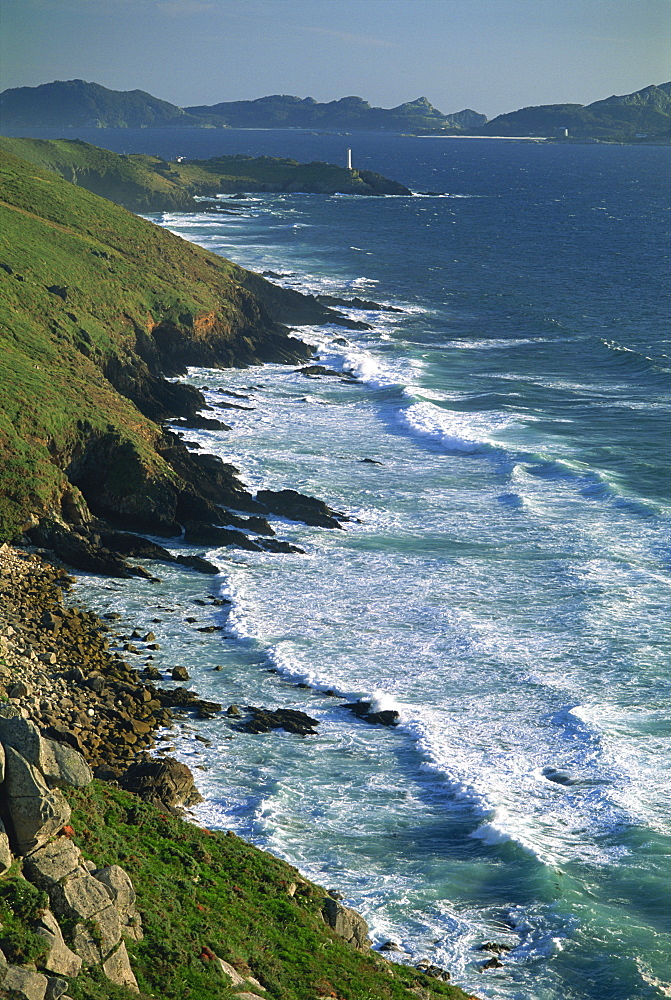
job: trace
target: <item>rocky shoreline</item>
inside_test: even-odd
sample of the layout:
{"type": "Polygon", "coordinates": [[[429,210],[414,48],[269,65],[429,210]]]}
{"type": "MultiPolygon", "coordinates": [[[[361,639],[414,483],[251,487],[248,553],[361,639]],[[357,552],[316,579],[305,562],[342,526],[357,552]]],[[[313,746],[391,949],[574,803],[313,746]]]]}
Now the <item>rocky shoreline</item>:
{"type": "MultiPolygon", "coordinates": [[[[14,964],[0,951],[0,995],[19,1000],[72,1000],[66,994],[83,969],[99,968],[106,980],[133,993],[140,992],[126,945],[144,939],[132,878],[120,865],[99,865],[87,859],[72,841],[71,808],[61,789],[86,789],[94,777],[133,794],[174,817],[201,800],[189,768],[172,758],[153,754],[156,732],[186,710],[203,719],[222,711],[221,705],[203,700],[185,688],[158,688],[146,676],[162,677],[157,668],[134,669],[117,649],[110,649],[110,640],[124,641],[127,655],[159,648],[152,634],[129,636],[111,633],[117,614],[102,618],[73,604],[68,594],[74,580],[52,554],[3,544],[0,548],[0,872],[10,878],[5,887],[19,899],[31,895],[30,924],[42,950],[22,951],[0,923],[0,938],[14,964]]],[[[361,953],[369,953],[368,927],[360,915],[339,903],[339,897],[301,880],[297,873],[288,895],[301,891],[320,896],[320,918],[333,934],[361,953]]],[[[248,733],[265,733],[279,727],[300,735],[309,735],[316,721],[295,710],[229,706],[226,715],[248,733]]],[[[239,1000],[258,1000],[268,992],[252,974],[242,974],[205,945],[199,959],[214,963],[239,1000]]],[[[415,969],[423,982],[448,983],[450,974],[424,960],[415,969]]],[[[365,720],[369,704],[345,706],[365,720]]],[[[365,721],[393,724],[395,720],[370,718],[365,721]]],[[[381,953],[396,950],[390,941],[381,953]]],[[[419,996],[438,995],[425,990],[419,996]]]]}

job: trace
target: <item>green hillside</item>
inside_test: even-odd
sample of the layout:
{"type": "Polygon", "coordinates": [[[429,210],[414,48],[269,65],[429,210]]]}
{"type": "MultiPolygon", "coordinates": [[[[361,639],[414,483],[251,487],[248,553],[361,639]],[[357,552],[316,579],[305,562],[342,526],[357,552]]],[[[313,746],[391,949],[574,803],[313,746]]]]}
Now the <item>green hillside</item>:
{"type": "Polygon", "coordinates": [[[657,86],[651,86],[631,94],[611,97],[585,106],[577,104],[559,104],[530,107],[499,116],[476,130],[481,135],[564,137],[564,130],[569,129],[569,138],[627,142],[642,141],[671,141],[671,82],[657,86]]]}
{"type": "MultiPolygon", "coordinates": [[[[80,848],[100,864],[120,864],[127,870],[136,888],[145,937],[141,943],[128,943],[142,998],[154,996],[163,1000],[209,1000],[237,995],[214,965],[200,958],[204,947],[261,981],[270,1000],[330,1000],[407,1000],[447,998],[468,1000],[463,990],[411,968],[390,963],[377,953],[357,951],[328,929],[320,913],[328,894],[321,888],[303,879],[296,869],[231,835],[206,831],[168,815],[129,794],[96,782],[86,791],[68,793],[75,809],[72,819],[80,848]]],[[[134,996],[89,972],[70,984],[73,1000],[121,1000],[134,996]]]]}
{"type": "MultiPolygon", "coordinates": [[[[187,364],[224,365],[294,360],[307,356],[305,348],[276,325],[258,296],[243,287],[249,273],[40,168],[0,151],[0,333],[3,363],[0,367],[0,541],[19,534],[22,526],[42,516],[77,518],[94,497],[98,509],[136,520],[166,534],[174,529],[177,504],[187,486],[162,455],[162,432],[157,423],[171,412],[197,412],[203,398],[164,381],[162,376],[180,373],[187,364]]],[[[262,296],[266,283],[253,276],[262,296]]],[[[268,285],[273,298],[283,291],[268,285]]]]}
{"type": "Polygon", "coordinates": [[[273,95],[249,101],[221,102],[217,104],[190,107],[185,110],[192,115],[222,118],[230,127],[245,128],[253,127],[276,128],[305,128],[403,131],[440,130],[450,129],[457,131],[486,122],[486,117],[469,109],[446,115],[439,111],[423,96],[390,109],[374,107],[360,97],[351,96],[322,104],[309,97],[303,99],[288,95],[273,95]]]}
{"type": "Polygon", "coordinates": [[[370,171],[353,171],[331,164],[318,162],[303,164],[291,159],[238,155],[176,163],[145,154],[120,155],[79,140],[46,140],[0,137],[0,148],[46,169],[58,173],[65,179],[137,212],[170,211],[187,211],[196,209],[195,197],[220,193],[277,192],[342,193],[369,195],[382,194],[407,195],[411,192],[402,185],[370,171]]]}

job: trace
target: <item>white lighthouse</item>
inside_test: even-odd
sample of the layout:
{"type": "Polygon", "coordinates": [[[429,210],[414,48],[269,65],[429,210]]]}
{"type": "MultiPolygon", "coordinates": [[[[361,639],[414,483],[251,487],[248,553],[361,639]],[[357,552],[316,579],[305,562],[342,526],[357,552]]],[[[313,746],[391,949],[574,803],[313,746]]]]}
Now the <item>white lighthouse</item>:
{"type": "Polygon", "coordinates": [[[351,148],[347,148],[347,169],[351,171],[352,169],[352,152],[351,148]]]}

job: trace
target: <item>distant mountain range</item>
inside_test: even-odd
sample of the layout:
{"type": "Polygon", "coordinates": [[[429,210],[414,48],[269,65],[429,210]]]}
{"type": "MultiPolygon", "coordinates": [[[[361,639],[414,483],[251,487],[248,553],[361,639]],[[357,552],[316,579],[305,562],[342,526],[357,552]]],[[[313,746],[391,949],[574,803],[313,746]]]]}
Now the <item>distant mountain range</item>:
{"type": "Polygon", "coordinates": [[[362,98],[353,96],[326,103],[319,103],[310,97],[303,99],[291,96],[275,95],[251,101],[224,102],[211,106],[186,107],[185,111],[193,115],[219,116],[231,127],[255,127],[353,129],[404,131],[422,129],[430,130],[451,128],[457,130],[471,129],[487,122],[486,116],[469,109],[447,115],[439,112],[424,96],[391,109],[373,107],[362,98]]]}
{"type": "Polygon", "coordinates": [[[423,97],[391,109],[375,108],[359,97],[347,97],[323,105],[310,98],[276,95],[251,101],[225,102],[210,106],[180,108],[140,90],[119,92],[80,79],[6,90],[0,96],[0,121],[3,126],[14,128],[55,127],[256,127],[340,129],[405,131],[450,129],[461,130],[477,127],[487,121],[487,117],[470,110],[444,116],[423,97]]]}
{"type": "Polygon", "coordinates": [[[434,108],[424,96],[390,109],[373,107],[360,97],[347,97],[327,103],[285,95],[274,95],[250,101],[227,102],[182,108],[159,99],[143,91],[115,91],[80,79],[5,90],[0,96],[0,124],[6,128],[27,130],[40,127],[127,127],[292,128],[348,131],[380,130],[422,134],[444,134],[541,137],[559,139],[567,138],[580,140],[633,142],[640,141],[671,142],[671,82],[647,87],[632,94],[610,97],[585,106],[577,104],[555,104],[524,108],[492,119],[469,109],[446,115],[434,108]]]}

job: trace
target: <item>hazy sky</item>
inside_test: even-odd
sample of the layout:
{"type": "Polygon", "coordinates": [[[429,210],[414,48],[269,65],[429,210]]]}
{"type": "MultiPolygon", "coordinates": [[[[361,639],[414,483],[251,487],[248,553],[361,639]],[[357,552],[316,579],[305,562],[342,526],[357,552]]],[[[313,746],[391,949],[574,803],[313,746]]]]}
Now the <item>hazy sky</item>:
{"type": "Polygon", "coordinates": [[[671,0],[1,0],[1,89],[80,77],[119,90],[141,89],[181,106],[285,93],[325,101],[355,94],[386,108],[424,95],[445,114],[468,106],[489,116],[533,104],[567,102],[585,103],[671,80],[671,0]]]}

